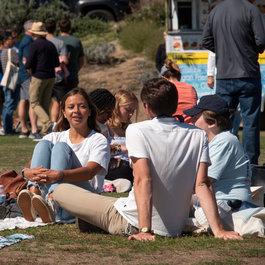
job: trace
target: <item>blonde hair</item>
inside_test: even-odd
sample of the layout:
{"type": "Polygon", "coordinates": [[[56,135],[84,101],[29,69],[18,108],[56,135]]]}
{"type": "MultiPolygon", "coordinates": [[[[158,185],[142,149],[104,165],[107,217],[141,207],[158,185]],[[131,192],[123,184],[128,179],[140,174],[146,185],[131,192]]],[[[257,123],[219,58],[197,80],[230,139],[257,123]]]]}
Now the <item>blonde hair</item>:
{"type": "Polygon", "coordinates": [[[137,104],[136,113],[136,117],[137,119],[138,111],[138,100],[134,93],[130,91],[126,90],[119,90],[115,95],[115,99],[116,99],[114,111],[113,110],[112,116],[108,121],[107,123],[110,128],[121,128],[126,129],[129,124],[122,124],[121,120],[120,119],[120,107],[133,103],[135,103],[137,104]]]}
{"type": "Polygon", "coordinates": [[[162,75],[164,77],[168,79],[172,78],[176,78],[179,82],[181,79],[181,71],[177,63],[176,63],[172,60],[167,58],[166,60],[165,58],[164,64],[167,69],[162,75]]]}

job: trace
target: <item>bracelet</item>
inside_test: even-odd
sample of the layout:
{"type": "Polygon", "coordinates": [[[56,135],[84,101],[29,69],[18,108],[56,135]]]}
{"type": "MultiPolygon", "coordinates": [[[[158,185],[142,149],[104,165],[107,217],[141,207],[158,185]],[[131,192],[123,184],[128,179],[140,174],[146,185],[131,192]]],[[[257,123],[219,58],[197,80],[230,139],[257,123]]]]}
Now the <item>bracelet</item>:
{"type": "Polygon", "coordinates": [[[61,176],[59,180],[59,181],[63,181],[64,179],[64,175],[63,171],[60,171],[61,176]]]}
{"type": "Polygon", "coordinates": [[[23,179],[28,180],[30,180],[25,176],[24,171],[30,169],[28,168],[24,168],[23,170],[22,168],[22,172],[21,170],[22,174],[21,172],[23,179]]]}

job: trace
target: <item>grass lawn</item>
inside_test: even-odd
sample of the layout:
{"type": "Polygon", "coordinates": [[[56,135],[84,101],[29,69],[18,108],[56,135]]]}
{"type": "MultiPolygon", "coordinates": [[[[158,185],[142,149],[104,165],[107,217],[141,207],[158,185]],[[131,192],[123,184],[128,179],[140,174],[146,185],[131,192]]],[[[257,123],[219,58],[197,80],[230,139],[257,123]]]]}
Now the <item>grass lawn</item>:
{"type": "MultiPolygon", "coordinates": [[[[70,225],[56,225],[41,227],[0,231],[0,236],[5,236],[17,233],[23,233],[36,236],[34,240],[26,240],[14,245],[0,250],[0,264],[265,264],[265,240],[260,238],[245,239],[242,241],[226,241],[213,238],[213,236],[205,235],[196,236],[184,235],[178,238],[165,238],[157,236],[155,242],[144,242],[128,241],[126,237],[103,234],[94,234],[80,233],[74,224],[70,225]]],[[[32,154],[33,149],[36,143],[29,139],[20,139],[16,136],[0,136],[0,173],[12,169],[20,171],[30,159],[32,154]]],[[[261,132],[261,149],[260,164],[265,163],[265,133],[261,132]]]]}

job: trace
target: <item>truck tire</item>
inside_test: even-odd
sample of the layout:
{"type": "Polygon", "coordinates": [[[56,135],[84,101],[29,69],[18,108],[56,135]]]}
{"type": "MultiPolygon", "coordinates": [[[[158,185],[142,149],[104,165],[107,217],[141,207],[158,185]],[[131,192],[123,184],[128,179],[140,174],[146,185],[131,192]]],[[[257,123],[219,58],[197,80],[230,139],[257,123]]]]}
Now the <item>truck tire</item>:
{"type": "Polygon", "coordinates": [[[93,19],[97,18],[103,21],[111,21],[115,20],[115,17],[114,16],[110,11],[102,9],[96,9],[94,10],[88,11],[85,15],[92,19],[93,19]]]}

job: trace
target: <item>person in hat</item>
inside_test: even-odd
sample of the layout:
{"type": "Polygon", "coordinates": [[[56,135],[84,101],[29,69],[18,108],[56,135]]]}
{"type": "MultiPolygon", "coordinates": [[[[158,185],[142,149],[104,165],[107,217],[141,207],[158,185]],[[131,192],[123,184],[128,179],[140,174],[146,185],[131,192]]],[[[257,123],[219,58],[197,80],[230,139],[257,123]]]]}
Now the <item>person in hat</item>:
{"type": "Polygon", "coordinates": [[[31,30],[28,31],[32,34],[34,41],[30,46],[27,61],[25,67],[32,76],[29,90],[30,102],[33,109],[37,115],[39,120],[42,124],[42,128],[39,135],[33,140],[38,140],[51,131],[52,125],[49,115],[49,107],[51,102],[52,90],[55,80],[55,67],[59,66],[59,62],[58,55],[56,48],[53,44],[44,37],[48,34],[44,29],[42,22],[33,22],[31,30]]]}
{"type": "Polygon", "coordinates": [[[248,157],[239,141],[237,137],[230,132],[232,126],[232,122],[229,118],[230,114],[226,101],[216,94],[203,96],[193,107],[184,111],[186,115],[193,117],[193,121],[194,125],[204,130],[208,136],[209,148],[209,152],[211,164],[208,169],[208,175],[212,183],[216,198],[216,200],[231,201],[238,200],[242,201],[252,202],[251,191],[250,192],[251,179],[249,170],[250,166],[248,157]]]}

